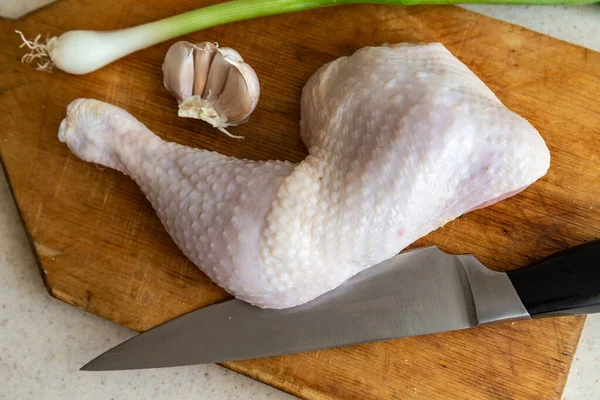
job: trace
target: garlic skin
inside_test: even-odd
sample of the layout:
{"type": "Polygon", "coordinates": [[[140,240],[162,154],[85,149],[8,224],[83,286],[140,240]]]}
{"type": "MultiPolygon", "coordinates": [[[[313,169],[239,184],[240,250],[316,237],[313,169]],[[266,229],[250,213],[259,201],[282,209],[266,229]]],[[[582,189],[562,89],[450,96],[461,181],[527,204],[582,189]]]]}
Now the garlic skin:
{"type": "Polygon", "coordinates": [[[178,115],[182,117],[200,119],[209,123],[214,127],[232,137],[240,138],[229,133],[225,128],[241,124],[247,120],[256,107],[260,94],[260,87],[258,78],[254,70],[246,63],[238,52],[230,48],[221,48],[215,43],[206,42],[198,44],[194,44],[183,41],[179,41],[171,46],[167,53],[162,67],[164,85],[176,99],[179,105],[178,115]]]}

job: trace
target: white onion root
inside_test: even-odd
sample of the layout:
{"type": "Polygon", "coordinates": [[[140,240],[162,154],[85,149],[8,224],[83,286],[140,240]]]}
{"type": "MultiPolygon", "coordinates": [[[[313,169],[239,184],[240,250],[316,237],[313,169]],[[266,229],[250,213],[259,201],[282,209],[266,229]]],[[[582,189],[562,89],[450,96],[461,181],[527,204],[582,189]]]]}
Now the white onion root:
{"type": "Polygon", "coordinates": [[[15,29],[15,33],[19,34],[23,42],[18,48],[26,47],[30,49],[30,52],[24,55],[21,59],[21,63],[30,63],[38,59],[37,68],[35,69],[43,71],[50,72],[54,69],[54,64],[51,59],[49,54],[48,45],[51,40],[56,38],[50,38],[46,37],[44,43],[40,43],[41,38],[41,34],[39,34],[32,40],[28,40],[21,31],[15,29]]]}

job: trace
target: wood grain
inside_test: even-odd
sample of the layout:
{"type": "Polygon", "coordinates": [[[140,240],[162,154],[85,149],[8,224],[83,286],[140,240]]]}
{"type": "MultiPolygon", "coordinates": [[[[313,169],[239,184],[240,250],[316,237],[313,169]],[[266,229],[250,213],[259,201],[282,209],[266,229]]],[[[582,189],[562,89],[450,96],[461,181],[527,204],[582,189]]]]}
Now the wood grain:
{"type": "MultiPolygon", "coordinates": [[[[249,123],[231,130],[247,137],[244,141],[232,140],[199,122],[176,117],[175,102],[162,86],[161,62],[171,42],[148,48],[87,76],[42,73],[18,62],[23,52],[14,28],[31,35],[47,32],[54,35],[70,29],[112,29],[145,22],[195,8],[205,2],[196,0],[155,1],[125,0],[118,1],[64,0],[18,21],[0,21],[0,148],[19,208],[38,254],[45,281],[52,296],[140,332],[169,319],[228,297],[178,251],[134,182],[114,171],[104,170],[76,159],[55,137],[67,103],[78,97],[93,97],[124,107],[163,138],[239,157],[299,161],[307,154],[298,136],[299,101],[302,85],[320,65],[368,45],[406,41],[440,41],[481,77],[508,107],[530,120],[546,140],[553,157],[548,175],[519,195],[488,208],[469,213],[415,243],[412,247],[434,244],[451,253],[471,252],[492,268],[502,270],[518,268],[558,250],[600,237],[600,131],[600,54],[455,7],[342,6],[231,24],[188,35],[189,41],[213,41],[236,48],[256,70],[261,80],[262,98],[249,123]]],[[[299,396],[314,399],[370,398],[473,399],[559,399],[584,319],[567,317],[482,327],[469,330],[226,364],[227,367],[299,396]]]]}

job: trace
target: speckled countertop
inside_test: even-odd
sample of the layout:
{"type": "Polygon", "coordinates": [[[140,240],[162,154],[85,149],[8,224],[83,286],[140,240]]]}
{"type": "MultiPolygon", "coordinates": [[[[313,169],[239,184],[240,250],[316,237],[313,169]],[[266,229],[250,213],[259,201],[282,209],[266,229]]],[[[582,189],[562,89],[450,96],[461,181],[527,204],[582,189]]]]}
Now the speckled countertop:
{"type": "MultiPolygon", "coordinates": [[[[79,372],[78,368],[104,350],[132,336],[133,332],[54,299],[47,294],[8,189],[4,175],[0,173],[0,400],[27,399],[214,399],[290,399],[294,397],[215,365],[196,366],[156,370],[92,373],[79,372]]],[[[579,6],[575,7],[493,6],[470,5],[465,8],[521,25],[540,32],[596,50],[600,52],[600,5],[579,6]]],[[[600,399],[600,315],[588,317],[575,357],[563,398],[570,400],[585,400],[600,399]]],[[[0,0],[0,15],[18,17],[28,10],[51,2],[53,0],[0,0]]]]}

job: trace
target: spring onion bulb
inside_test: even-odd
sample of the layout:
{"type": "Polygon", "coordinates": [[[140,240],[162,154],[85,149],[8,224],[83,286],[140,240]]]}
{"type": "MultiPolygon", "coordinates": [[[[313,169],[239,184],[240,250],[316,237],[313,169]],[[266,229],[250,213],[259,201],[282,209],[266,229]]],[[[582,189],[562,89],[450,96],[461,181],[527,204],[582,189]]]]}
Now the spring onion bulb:
{"type": "Polygon", "coordinates": [[[45,70],[59,69],[72,74],[85,74],[96,70],[131,53],[173,38],[199,30],[231,22],[271,15],[287,13],[334,5],[364,3],[405,5],[475,3],[493,4],[568,5],[591,3],[599,0],[269,0],[233,0],[201,8],[175,16],[129,28],[110,31],[91,31],[81,30],[69,31],[57,37],[51,37],[42,42],[40,34],[34,40],[28,40],[18,31],[23,40],[23,45],[31,51],[23,56],[22,61],[27,63],[38,60],[38,69],[45,70]]]}

